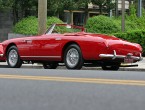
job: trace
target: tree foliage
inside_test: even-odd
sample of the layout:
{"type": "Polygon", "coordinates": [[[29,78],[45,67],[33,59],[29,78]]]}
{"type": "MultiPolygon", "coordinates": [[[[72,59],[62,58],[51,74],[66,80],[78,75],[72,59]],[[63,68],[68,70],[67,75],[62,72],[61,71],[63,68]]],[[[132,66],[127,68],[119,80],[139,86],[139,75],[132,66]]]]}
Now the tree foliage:
{"type": "MultiPolygon", "coordinates": [[[[88,10],[88,3],[92,3],[91,2],[99,6],[100,10],[100,13],[103,13],[102,9],[109,10],[113,8],[113,4],[110,1],[112,0],[47,0],[48,6],[48,15],[51,16],[58,16],[62,14],[64,10],[71,10],[69,11],[80,9],[84,9],[85,13],[85,17],[86,17],[85,21],[87,20],[88,10]]],[[[0,9],[2,8],[6,9],[7,8],[11,8],[13,12],[14,24],[23,18],[30,16],[37,16],[38,10],[38,0],[0,0],[0,9]]]]}
{"type": "MultiPolygon", "coordinates": [[[[13,29],[13,32],[16,33],[28,35],[37,35],[38,33],[38,18],[37,18],[34,16],[30,16],[26,18],[24,18],[17,23],[16,24],[13,29]]],[[[48,28],[51,24],[58,23],[63,23],[61,20],[55,17],[48,17],[47,20],[47,26],[48,28]]]]}
{"type": "Polygon", "coordinates": [[[92,17],[88,19],[86,26],[88,32],[97,33],[103,33],[108,34],[115,33],[119,31],[119,28],[116,24],[112,18],[104,16],[105,15],[100,15],[98,16],[92,17]]]}
{"type": "Polygon", "coordinates": [[[14,0],[0,0],[0,9],[7,9],[12,7],[13,1],[14,0]]]}
{"type": "Polygon", "coordinates": [[[111,9],[115,8],[115,3],[112,3],[112,0],[91,0],[93,4],[100,6],[99,7],[100,14],[103,14],[103,9],[107,9],[106,10],[108,13],[111,9]]]}

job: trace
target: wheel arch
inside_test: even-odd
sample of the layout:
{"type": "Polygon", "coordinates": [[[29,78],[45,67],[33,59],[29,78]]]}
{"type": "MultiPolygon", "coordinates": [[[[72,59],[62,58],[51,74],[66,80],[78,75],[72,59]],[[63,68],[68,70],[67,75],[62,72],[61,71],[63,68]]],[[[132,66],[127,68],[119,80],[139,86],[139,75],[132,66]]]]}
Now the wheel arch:
{"type": "Polygon", "coordinates": [[[20,58],[19,54],[18,53],[17,47],[15,43],[11,43],[7,46],[6,51],[6,59],[9,67],[14,68],[20,68],[23,62],[20,58]],[[12,51],[15,50],[15,52],[10,54],[11,50],[12,51]],[[13,55],[11,57],[11,54],[15,54],[13,55]]]}
{"type": "Polygon", "coordinates": [[[77,42],[73,41],[69,41],[71,42],[68,42],[63,46],[61,55],[62,57],[62,62],[64,60],[63,57],[65,53],[65,51],[69,45],[75,44],[79,46],[81,50],[81,47],[80,46],[77,42]]]}
{"type": "Polygon", "coordinates": [[[5,54],[6,57],[7,53],[8,49],[12,46],[16,46],[17,47],[15,43],[11,43],[6,47],[5,54]]]}

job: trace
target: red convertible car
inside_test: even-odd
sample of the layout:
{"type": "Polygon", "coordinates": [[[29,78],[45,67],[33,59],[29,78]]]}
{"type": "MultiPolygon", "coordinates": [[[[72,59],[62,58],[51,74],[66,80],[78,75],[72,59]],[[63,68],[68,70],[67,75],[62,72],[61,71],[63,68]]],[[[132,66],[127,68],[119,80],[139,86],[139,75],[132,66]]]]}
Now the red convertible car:
{"type": "Polygon", "coordinates": [[[84,66],[101,66],[103,70],[118,70],[122,62],[123,63],[134,63],[138,61],[142,60],[142,47],[138,44],[125,41],[114,36],[104,35],[106,34],[101,34],[87,33],[83,27],[76,26],[64,24],[54,24],[50,26],[50,27],[44,35],[28,37],[18,38],[7,40],[1,43],[0,44],[0,61],[7,61],[9,67],[13,68],[17,68],[21,67],[22,64],[27,62],[38,63],[42,63],[45,69],[55,69],[60,63],[64,63],[67,68],[70,69],[81,69],[83,65],[84,66]]]}

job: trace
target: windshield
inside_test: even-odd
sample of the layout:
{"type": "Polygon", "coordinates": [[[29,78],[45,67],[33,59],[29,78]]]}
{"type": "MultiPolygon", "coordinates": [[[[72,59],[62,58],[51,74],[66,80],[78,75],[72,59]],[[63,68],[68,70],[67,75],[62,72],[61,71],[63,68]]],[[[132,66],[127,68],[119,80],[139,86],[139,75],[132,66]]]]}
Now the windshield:
{"type": "Polygon", "coordinates": [[[57,34],[71,33],[80,32],[84,31],[84,28],[79,26],[70,25],[66,24],[54,24],[52,25],[48,28],[48,29],[45,34],[48,34],[46,35],[51,34],[56,34],[59,33],[57,34]]]}

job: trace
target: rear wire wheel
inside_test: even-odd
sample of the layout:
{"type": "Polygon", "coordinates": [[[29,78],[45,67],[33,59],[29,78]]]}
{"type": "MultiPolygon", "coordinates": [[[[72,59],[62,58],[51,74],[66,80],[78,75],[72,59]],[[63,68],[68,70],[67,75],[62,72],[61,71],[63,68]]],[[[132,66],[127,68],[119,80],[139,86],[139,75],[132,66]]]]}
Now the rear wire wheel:
{"type": "Polygon", "coordinates": [[[9,67],[14,68],[20,68],[22,64],[22,60],[20,58],[17,47],[16,46],[12,46],[8,49],[7,54],[7,62],[9,67]]]}
{"type": "Polygon", "coordinates": [[[75,44],[72,44],[68,46],[65,51],[64,56],[64,62],[68,70],[69,69],[81,69],[84,63],[84,62],[81,50],[79,46],[75,44]]]}

